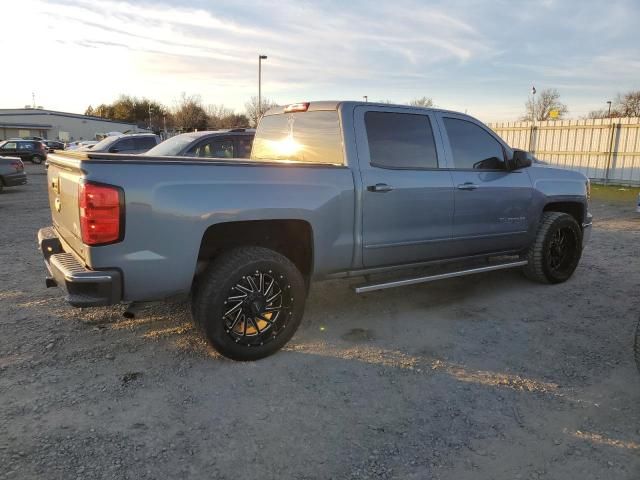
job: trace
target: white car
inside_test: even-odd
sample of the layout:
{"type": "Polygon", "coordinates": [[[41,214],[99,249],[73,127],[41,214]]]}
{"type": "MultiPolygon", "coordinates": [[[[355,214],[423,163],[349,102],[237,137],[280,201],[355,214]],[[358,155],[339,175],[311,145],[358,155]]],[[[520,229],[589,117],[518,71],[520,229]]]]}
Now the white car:
{"type": "Polygon", "coordinates": [[[65,150],[76,150],[80,148],[84,148],[89,149],[98,143],[97,141],[76,141],[68,143],[67,144],[65,150]]]}

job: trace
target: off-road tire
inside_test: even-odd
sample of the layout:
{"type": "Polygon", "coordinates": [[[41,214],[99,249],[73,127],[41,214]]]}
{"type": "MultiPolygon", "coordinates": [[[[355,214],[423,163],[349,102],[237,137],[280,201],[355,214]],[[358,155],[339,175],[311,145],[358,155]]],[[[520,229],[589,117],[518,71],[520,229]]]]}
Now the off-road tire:
{"type": "Polygon", "coordinates": [[[534,242],[526,253],[527,265],[523,267],[524,274],[530,279],[541,283],[552,284],[563,282],[570,278],[577,266],[581,257],[582,249],[582,230],[574,218],[567,214],[559,212],[545,212],[540,221],[534,242]],[[552,263],[554,237],[559,231],[567,236],[567,240],[570,244],[567,251],[567,256],[559,268],[553,268],[552,263]]]}
{"type": "Polygon", "coordinates": [[[33,164],[40,164],[43,162],[43,158],[38,155],[33,155],[30,160],[33,164]]]}
{"type": "MultiPolygon", "coordinates": [[[[223,355],[234,360],[249,361],[261,359],[274,353],[284,346],[291,338],[297,329],[303,316],[306,295],[305,282],[302,274],[288,258],[272,250],[261,247],[240,247],[221,254],[211,263],[198,279],[198,287],[193,296],[192,310],[194,323],[216,350],[223,355]],[[230,304],[224,304],[239,291],[236,286],[250,277],[254,279],[258,272],[270,277],[278,282],[273,288],[278,287],[282,293],[281,301],[288,305],[277,317],[269,317],[275,322],[261,331],[271,333],[258,335],[254,338],[246,337],[248,327],[244,327],[244,335],[239,342],[235,329],[229,325],[230,320],[226,315],[230,304]]],[[[255,317],[248,325],[257,327],[255,317]]]]}

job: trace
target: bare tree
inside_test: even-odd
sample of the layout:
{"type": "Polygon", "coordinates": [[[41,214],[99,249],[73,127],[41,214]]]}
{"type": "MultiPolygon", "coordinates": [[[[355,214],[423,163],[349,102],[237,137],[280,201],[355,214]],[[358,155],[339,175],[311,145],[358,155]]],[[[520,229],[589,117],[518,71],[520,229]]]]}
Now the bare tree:
{"type": "Polygon", "coordinates": [[[433,107],[434,105],[432,98],[424,96],[423,97],[414,99],[409,102],[410,107],[411,106],[422,107],[428,108],[429,107],[433,107]]]}
{"type": "Polygon", "coordinates": [[[218,105],[210,104],[205,109],[208,116],[208,127],[213,129],[248,128],[250,123],[247,116],[243,114],[237,114],[231,109],[227,108],[223,105],[218,105]]]}
{"type": "Polygon", "coordinates": [[[174,120],[176,128],[183,131],[204,130],[207,128],[208,119],[207,114],[202,106],[202,102],[199,95],[187,95],[183,92],[180,98],[176,100],[173,112],[174,120]]]}
{"type": "Polygon", "coordinates": [[[258,100],[257,96],[253,96],[245,105],[246,111],[246,115],[248,118],[252,127],[256,127],[260,117],[268,110],[273,107],[277,106],[276,103],[262,96],[261,103],[261,108],[258,108],[258,100]]]}
{"type": "Polygon", "coordinates": [[[542,121],[551,119],[551,111],[557,111],[557,118],[560,119],[567,114],[568,110],[567,106],[560,101],[560,95],[557,89],[545,89],[538,94],[534,104],[531,98],[525,103],[526,113],[521,119],[525,121],[532,121],[535,112],[535,121],[542,121]]]}
{"type": "Polygon", "coordinates": [[[633,91],[630,91],[624,94],[618,94],[616,98],[612,112],[614,111],[618,114],[615,116],[626,117],[640,117],[640,90],[633,91]]]}

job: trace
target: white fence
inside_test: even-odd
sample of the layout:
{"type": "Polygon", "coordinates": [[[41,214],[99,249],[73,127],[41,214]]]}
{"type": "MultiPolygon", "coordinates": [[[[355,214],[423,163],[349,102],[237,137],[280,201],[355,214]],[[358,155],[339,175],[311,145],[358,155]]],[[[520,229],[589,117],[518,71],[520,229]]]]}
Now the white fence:
{"type": "Polygon", "coordinates": [[[640,185],[640,118],[614,118],[608,119],[566,120],[536,122],[534,127],[531,122],[499,122],[488,125],[511,146],[530,151],[538,158],[551,164],[582,172],[594,181],[626,185],[640,185]]]}

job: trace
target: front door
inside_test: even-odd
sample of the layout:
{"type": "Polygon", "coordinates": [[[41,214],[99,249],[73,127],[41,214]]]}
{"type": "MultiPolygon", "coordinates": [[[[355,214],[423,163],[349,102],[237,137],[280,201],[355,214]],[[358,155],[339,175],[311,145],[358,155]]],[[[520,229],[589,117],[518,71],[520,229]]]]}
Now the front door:
{"type": "Polygon", "coordinates": [[[453,207],[453,187],[450,171],[438,168],[444,154],[440,137],[435,131],[437,127],[431,113],[396,107],[368,107],[362,106],[355,109],[358,156],[363,187],[362,196],[362,220],[363,266],[367,268],[416,262],[449,256],[448,245],[451,235],[453,207]]]}
{"type": "Polygon", "coordinates": [[[452,114],[440,114],[439,119],[445,140],[445,146],[450,157],[451,170],[454,187],[453,247],[457,256],[502,252],[523,248],[526,244],[532,193],[531,181],[525,170],[508,171],[506,167],[507,151],[488,129],[468,117],[463,117],[452,114]]]}

